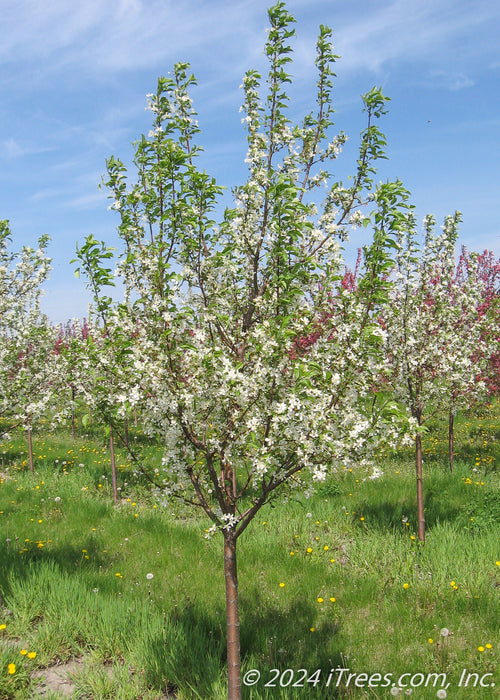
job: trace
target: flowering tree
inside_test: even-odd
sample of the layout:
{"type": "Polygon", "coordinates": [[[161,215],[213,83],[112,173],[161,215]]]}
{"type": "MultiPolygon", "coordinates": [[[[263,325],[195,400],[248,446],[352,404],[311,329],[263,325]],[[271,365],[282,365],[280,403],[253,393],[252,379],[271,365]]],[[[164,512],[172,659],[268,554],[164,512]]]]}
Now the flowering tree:
{"type": "Polygon", "coordinates": [[[498,384],[498,369],[495,362],[499,355],[500,329],[498,299],[496,289],[500,275],[500,261],[496,260],[490,251],[485,251],[481,254],[472,253],[463,246],[455,274],[449,286],[449,304],[453,307],[455,320],[454,333],[461,341],[460,370],[449,375],[449,462],[451,470],[454,459],[454,437],[453,433],[454,417],[459,409],[471,407],[485,398],[488,393],[494,393],[495,384],[498,384]]]}
{"type": "MultiPolygon", "coordinates": [[[[96,416],[104,425],[109,437],[111,468],[111,478],[114,501],[118,502],[118,489],[114,448],[115,432],[128,448],[127,431],[122,429],[129,410],[137,406],[140,395],[137,388],[132,388],[134,371],[129,360],[131,356],[128,350],[130,343],[123,337],[117,324],[108,324],[108,312],[111,301],[108,297],[100,296],[97,300],[97,307],[89,307],[89,319],[82,324],[76,320],[66,327],[58,340],[58,348],[65,363],[67,380],[71,389],[72,429],[74,433],[74,400],[76,393],[81,397],[89,412],[83,416],[82,421],[86,425],[91,413],[96,416]]],[[[78,251],[79,260],[84,271],[88,272],[111,256],[90,236],[85,243],[78,251]]],[[[99,275],[92,279],[94,283],[99,276],[99,285],[112,284],[111,269],[102,268],[99,275]]]]}
{"type": "Polygon", "coordinates": [[[54,350],[57,333],[40,310],[39,304],[42,283],[47,279],[50,269],[50,260],[45,253],[48,241],[46,236],[42,237],[36,250],[27,246],[17,253],[10,251],[11,235],[8,221],[0,221],[0,416],[3,420],[0,429],[0,433],[7,433],[16,425],[23,425],[28,434],[30,470],[34,470],[31,437],[31,429],[36,420],[46,413],[52,401],[59,378],[57,354],[54,350]]]}
{"type": "MultiPolygon", "coordinates": [[[[486,357],[481,359],[479,365],[482,369],[481,378],[484,382],[490,395],[500,395],[500,259],[495,257],[491,251],[485,251],[477,257],[477,275],[481,283],[482,297],[478,310],[482,323],[482,337],[483,343],[482,350],[486,349],[486,357]],[[485,358],[488,363],[484,369],[485,358]]],[[[464,276],[468,275],[470,267],[470,254],[464,248],[461,259],[461,269],[464,276]]],[[[477,351],[478,356],[482,353],[479,347],[477,351]]]]}
{"type": "MultiPolygon", "coordinates": [[[[425,526],[422,463],[422,429],[430,417],[447,409],[452,417],[458,408],[467,406],[485,392],[485,385],[480,379],[481,366],[487,365],[488,347],[486,342],[484,317],[480,310],[483,292],[483,284],[478,273],[478,256],[469,254],[465,271],[464,257],[456,267],[455,252],[460,216],[458,212],[453,216],[446,217],[442,231],[435,233],[433,216],[426,216],[424,247],[420,248],[413,215],[408,217],[406,231],[402,230],[398,243],[399,249],[396,257],[395,282],[390,293],[390,298],[381,315],[381,322],[388,335],[388,358],[392,368],[392,384],[396,399],[404,404],[417,424],[415,440],[417,489],[418,535],[420,541],[425,542],[425,526]]],[[[452,420],[450,417],[450,454],[453,455],[452,420]]]]}
{"type": "Polygon", "coordinates": [[[383,332],[375,318],[388,293],[387,273],[396,232],[405,217],[407,194],[398,182],[373,187],[374,161],[383,156],[384,138],[376,125],[387,99],[375,88],[363,98],[368,125],[362,133],[356,171],[349,185],[334,181],[330,172],[346,138],[343,132],[332,138],[332,83],[334,56],[328,27],[320,27],[316,61],[318,72],[316,109],[294,126],[288,116],[286,91],[294,21],[281,1],[268,11],[271,25],[265,50],[269,65],[267,97],[259,99],[261,76],[254,70],[245,74],[243,112],[248,141],[248,180],[233,190],[234,204],[226,209],[218,226],[214,221],[222,190],[195,162],[200,150],[195,141],[199,131],[188,90],[195,82],[187,64],[176,64],[173,76],[159,79],[157,93],[148,96],[154,128],[135,145],[136,182],[128,182],[125,166],[115,156],[109,159],[106,183],[120,218],[119,231],[124,247],[117,269],[126,289],[122,303],[113,304],[102,289],[113,280],[106,263],[112,251],[90,238],[79,252],[80,267],[86,271],[110,340],[127,363],[128,391],[114,392],[115,399],[124,408],[139,396],[145,431],[164,443],[163,471],[156,480],[160,491],[203,510],[212,523],[209,535],[219,531],[223,536],[227,610],[228,698],[241,698],[237,563],[237,541],[262,507],[289,487],[305,489],[340,463],[366,461],[379,440],[392,441],[399,430],[394,406],[381,403],[373,410],[374,386],[385,361],[383,332]],[[342,243],[360,224],[373,231],[356,288],[343,287],[342,243]],[[318,204],[314,195],[324,187],[324,201],[318,204]]]}
{"type": "Polygon", "coordinates": [[[66,398],[67,415],[70,415],[71,429],[72,438],[75,439],[76,417],[76,401],[83,379],[87,374],[87,366],[83,357],[82,348],[89,336],[89,328],[87,320],[72,319],[63,325],[59,326],[55,349],[56,354],[61,357],[63,366],[64,386],[63,394],[66,398]]]}

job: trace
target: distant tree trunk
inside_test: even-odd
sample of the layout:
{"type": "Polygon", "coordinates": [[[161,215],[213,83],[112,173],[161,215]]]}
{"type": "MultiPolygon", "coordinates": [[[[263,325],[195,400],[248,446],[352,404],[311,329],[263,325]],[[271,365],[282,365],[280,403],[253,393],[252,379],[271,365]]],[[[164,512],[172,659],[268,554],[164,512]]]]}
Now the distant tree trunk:
{"type": "Polygon", "coordinates": [[[74,442],[75,438],[75,411],[74,404],[76,392],[74,385],[71,388],[72,414],[71,417],[71,433],[72,439],[74,442]]]}
{"type": "Polygon", "coordinates": [[[448,448],[449,456],[449,463],[450,471],[453,472],[454,450],[454,415],[452,409],[450,409],[449,416],[449,428],[448,432],[449,450],[448,448]]]}
{"type": "Polygon", "coordinates": [[[129,419],[125,418],[124,423],[124,442],[126,447],[128,448],[129,446],[129,435],[128,420],[129,419]]]}
{"type": "Polygon", "coordinates": [[[29,426],[28,431],[28,446],[29,464],[30,472],[33,473],[34,471],[33,444],[32,446],[32,433],[31,426],[29,426]]]}
{"type": "MultiPolygon", "coordinates": [[[[425,543],[425,519],[424,508],[423,485],[423,470],[422,447],[422,437],[420,432],[418,432],[415,438],[416,458],[416,471],[417,493],[417,507],[418,529],[418,538],[420,542],[425,543]]],[[[422,416],[420,411],[418,411],[417,414],[418,427],[422,426],[422,416]]]]}
{"type": "Polygon", "coordinates": [[[113,499],[116,504],[118,501],[117,479],[116,468],[116,464],[114,450],[114,443],[112,427],[109,425],[110,447],[111,469],[112,477],[113,499]]]}
{"type": "Polygon", "coordinates": [[[224,568],[226,587],[227,642],[228,682],[228,700],[241,700],[241,666],[240,643],[240,631],[236,551],[236,538],[233,533],[224,531],[224,568]]]}

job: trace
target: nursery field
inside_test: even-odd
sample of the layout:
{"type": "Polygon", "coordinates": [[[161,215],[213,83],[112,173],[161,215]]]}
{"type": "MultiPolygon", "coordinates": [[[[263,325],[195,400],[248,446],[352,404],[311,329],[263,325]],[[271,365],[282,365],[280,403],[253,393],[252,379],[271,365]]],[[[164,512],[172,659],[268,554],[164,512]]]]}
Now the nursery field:
{"type": "MultiPolygon", "coordinates": [[[[460,415],[456,422],[455,465],[450,473],[447,454],[447,421],[433,424],[424,437],[424,483],[426,542],[423,547],[417,539],[414,458],[412,450],[379,456],[379,478],[340,466],[308,499],[301,495],[266,506],[241,538],[238,553],[241,630],[243,697],[254,700],[269,698],[387,698],[410,695],[415,698],[500,698],[500,407],[498,403],[478,413],[460,415]]],[[[21,432],[0,444],[0,698],[44,698],[220,700],[227,694],[224,578],[221,535],[206,539],[209,520],[178,503],[163,503],[152,494],[145,479],[135,473],[123,450],[117,449],[119,502],[113,503],[109,451],[104,433],[89,428],[73,440],[66,431],[33,433],[35,473],[28,471],[26,439],[21,432]],[[71,671],[63,683],[53,681],[56,670],[61,680],[66,663],[71,671]]],[[[131,428],[131,440],[144,445],[149,466],[160,465],[161,449],[148,445],[138,429],[131,428]]]]}

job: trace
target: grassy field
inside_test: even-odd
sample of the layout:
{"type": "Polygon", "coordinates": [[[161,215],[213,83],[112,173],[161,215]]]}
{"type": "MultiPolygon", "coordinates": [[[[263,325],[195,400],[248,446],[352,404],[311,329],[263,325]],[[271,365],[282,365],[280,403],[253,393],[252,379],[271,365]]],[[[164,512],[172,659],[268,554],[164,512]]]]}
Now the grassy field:
{"type": "MultiPolygon", "coordinates": [[[[435,425],[425,437],[424,489],[426,506],[427,541],[424,547],[417,542],[413,452],[380,456],[381,479],[369,480],[364,473],[339,469],[310,499],[292,500],[264,509],[239,542],[239,577],[243,674],[258,670],[261,680],[244,688],[244,697],[254,700],[269,698],[392,698],[399,684],[415,698],[451,698],[499,698],[500,681],[500,483],[498,471],[500,452],[500,406],[496,404],[481,416],[463,416],[457,421],[456,446],[458,454],[453,474],[447,468],[446,423],[435,425]]],[[[65,433],[34,435],[35,473],[27,471],[26,444],[21,434],[0,445],[0,597],[0,698],[36,698],[38,676],[69,660],[79,661],[71,683],[74,698],[218,700],[225,697],[225,612],[221,538],[204,539],[208,521],[179,505],[158,504],[118,450],[120,502],[113,505],[108,450],[99,431],[73,440],[65,433]]],[[[63,694],[46,687],[44,697],[54,700],[63,694]]],[[[150,448],[151,463],[161,459],[158,451],[150,448]]]]}

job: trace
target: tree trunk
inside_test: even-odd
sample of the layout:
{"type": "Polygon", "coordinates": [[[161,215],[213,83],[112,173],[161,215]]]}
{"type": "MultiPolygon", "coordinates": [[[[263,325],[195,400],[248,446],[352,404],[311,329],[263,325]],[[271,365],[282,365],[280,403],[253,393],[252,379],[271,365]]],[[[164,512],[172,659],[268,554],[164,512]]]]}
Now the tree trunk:
{"type": "Polygon", "coordinates": [[[111,426],[109,427],[110,445],[111,473],[112,477],[113,499],[116,504],[118,501],[117,479],[116,470],[116,464],[114,450],[114,442],[112,428],[111,426]]]}
{"type": "Polygon", "coordinates": [[[126,417],[124,420],[124,442],[128,450],[129,444],[129,435],[128,420],[126,417]]]}
{"type": "Polygon", "coordinates": [[[228,681],[228,700],[241,700],[241,666],[240,643],[240,630],[238,596],[236,545],[236,539],[233,533],[224,531],[224,568],[226,587],[227,647],[228,681]]]}
{"type": "Polygon", "coordinates": [[[75,396],[76,393],[74,385],[71,388],[72,414],[71,415],[71,433],[72,439],[74,442],[75,438],[75,406],[74,408],[75,396]]]}
{"type": "Polygon", "coordinates": [[[448,433],[449,445],[449,463],[450,471],[453,471],[454,451],[454,417],[453,412],[454,411],[450,410],[449,415],[449,429],[448,433]]]}
{"type": "Polygon", "coordinates": [[[415,438],[416,456],[416,470],[417,492],[417,506],[418,528],[418,538],[420,542],[425,543],[425,519],[424,510],[423,487],[422,451],[422,440],[421,433],[417,433],[415,438]]]}
{"type": "Polygon", "coordinates": [[[32,434],[31,425],[28,429],[28,446],[29,464],[30,472],[33,473],[34,471],[33,444],[32,446],[32,434]]]}

